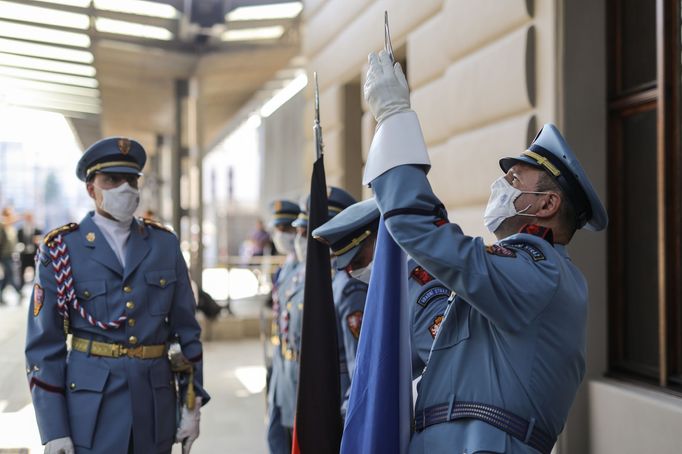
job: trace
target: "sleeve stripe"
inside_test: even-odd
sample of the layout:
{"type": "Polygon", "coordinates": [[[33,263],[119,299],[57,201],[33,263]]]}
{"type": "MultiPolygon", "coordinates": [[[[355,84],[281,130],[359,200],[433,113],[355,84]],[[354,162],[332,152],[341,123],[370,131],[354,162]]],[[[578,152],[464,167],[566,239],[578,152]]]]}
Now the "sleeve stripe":
{"type": "Polygon", "coordinates": [[[35,377],[32,377],[29,386],[31,391],[35,385],[47,391],[60,394],[64,394],[64,388],[51,385],[41,381],[35,377]]]}
{"type": "Polygon", "coordinates": [[[385,221],[391,217],[399,215],[413,215],[430,216],[434,216],[440,218],[446,218],[444,206],[442,205],[438,205],[429,210],[420,208],[400,208],[392,210],[385,212],[383,216],[385,221]]]}

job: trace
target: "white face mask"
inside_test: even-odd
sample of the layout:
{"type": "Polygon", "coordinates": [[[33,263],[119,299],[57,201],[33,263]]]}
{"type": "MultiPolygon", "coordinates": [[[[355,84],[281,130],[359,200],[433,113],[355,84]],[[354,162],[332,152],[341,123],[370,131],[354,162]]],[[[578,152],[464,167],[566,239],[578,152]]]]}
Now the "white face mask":
{"type": "Polygon", "coordinates": [[[303,236],[297,233],[294,242],[294,247],[297,258],[299,262],[305,263],[306,259],[307,251],[307,236],[303,236]]]}
{"type": "Polygon", "coordinates": [[[518,212],[513,202],[520,196],[525,193],[536,194],[545,194],[548,192],[522,191],[511,186],[504,175],[496,180],[491,185],[491,193],[484,215],[484,221],[485,225],[490,232],[494,233],[505,219],[518,215],[532,217],[535,215],[525,213],[533,204],[530,204],[518,212]]]}
{"type": "Polygon", "coordinates": [[[99,190],[102,196],[102,200],[99,208],[108,213],[118,221],[122,223],[128,223],[132,221],[133,215],[139,204],[139,190],[131,186],[126,182],[115,188],[109,189],[104,189],[94,186],[96,191],[99,190]]]}
{"type": "Polygon", "coordinates": [[[284,232],[279,230],[275,230],[272,237],[273,242],[277,250],[281,253],[285,255],[294,252],[294,243],[296,235],[294,232],[284,232]]]}
{"type": "Polygon", "coordinates": [[[355,269],[350,271],[350,275],[354,278],[359,280],[367,284],[369,284],[372,269],[373,265],[373,260],[366,267],[355,269]]]}

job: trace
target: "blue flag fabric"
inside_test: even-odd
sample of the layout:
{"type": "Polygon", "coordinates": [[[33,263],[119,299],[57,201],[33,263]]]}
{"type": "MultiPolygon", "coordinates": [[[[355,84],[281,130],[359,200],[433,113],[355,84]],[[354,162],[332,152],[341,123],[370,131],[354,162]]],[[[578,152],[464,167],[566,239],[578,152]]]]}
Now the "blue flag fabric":
{"type": "Polygon", "coordinates": [[[407,295],[407,270],[405,254],[395,242],[386,228],[381,217],[374,260],[357,353],[357,363],[351,386],[351,391],[341,446],[341,454],[385,454],[406,453],[409,442],[412,413],[411,361],[409,339],[409,307],[405,299],[407,295]]]}

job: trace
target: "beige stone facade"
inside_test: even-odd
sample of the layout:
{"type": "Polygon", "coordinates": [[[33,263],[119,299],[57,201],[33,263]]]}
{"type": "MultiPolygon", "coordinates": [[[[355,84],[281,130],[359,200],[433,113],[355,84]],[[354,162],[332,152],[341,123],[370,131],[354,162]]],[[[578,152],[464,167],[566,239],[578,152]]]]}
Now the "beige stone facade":
{"type": "MultiPolygon", "coordinates": [[[[581,161],[602,199],[606,201],[608,165],[607,120],[608,115],[606,34],[607,0],[306,0],[304,11],[302,47],[311,81],[313,70],[319,75],[328,183],[343,186],[357,196],[370,196],[369,189],[361,187],[360,177],[375,125],[361,97],[367,54],[383,47],[383,12],[389,12],[393,46],[397,58],[406,68],[413,108],[419,115],[432,162],[429,180],[448,209],[450,220],[461,225],[466,234],[492,239],[483,226],[482,213],[489,194],[489,184],[499,175],[497,159],[523,151],[541,125],[551,121],[559,126],[581,161]]],[[[604,378],[608,371],[607,270],[607,233],[579,232],[569,246],[569,253],[588,279],[589,295],[587,373],[555,451],[565,454],[658,452],[675,453],[682,444],[682,433],[673,429],[682,419],[682,400],[665,392],[604,378]]],[[[309,83],[304,118],[306,141],[303,175],[309,175],[312,159],[312,89],[309,83]]]]}

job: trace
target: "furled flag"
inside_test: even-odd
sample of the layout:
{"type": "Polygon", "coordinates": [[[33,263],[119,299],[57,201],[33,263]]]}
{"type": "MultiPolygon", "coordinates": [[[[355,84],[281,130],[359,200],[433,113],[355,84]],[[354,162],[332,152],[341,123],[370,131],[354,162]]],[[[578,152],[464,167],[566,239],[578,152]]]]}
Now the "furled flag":
{"type": "Polygon", "coordinates": [[[313,239],[311,232],[328,220],[328,206],[324,168],[323,154],[314,163],[311,184],[303,315],[298,388],[292,450],[293,454],[338,454],[342,428],[340,409],[340,376],[337,338],[336,315],[333,299],[329,247],[313,239]]]}
{"type": "Polygon", "coordinates": [[[407,296],[407,268],[405,254],[395,242],[387,230],[382,217],[380,225],[356,359],[356,366],[351,386],[351,390],[341,447],[341,454],[383,454],[406,453],[409,442],[412,413],[411,360],[409,338],[409,307],[405,300],[407,296]]]}

